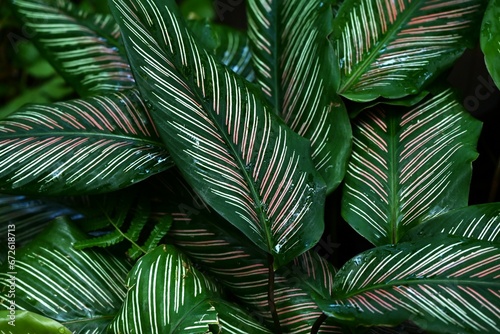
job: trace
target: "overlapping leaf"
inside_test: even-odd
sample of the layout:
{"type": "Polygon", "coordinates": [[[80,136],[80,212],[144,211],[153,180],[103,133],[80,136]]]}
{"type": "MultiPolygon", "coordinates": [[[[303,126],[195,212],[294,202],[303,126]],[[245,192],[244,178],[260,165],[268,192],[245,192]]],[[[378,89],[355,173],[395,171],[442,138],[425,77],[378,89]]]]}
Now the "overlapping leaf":
{"type": "Polygon", "coordinates": [[[450,211],[427,220],[422,224],[414,228],[407,233],[403,239],[406,241],[415,241],[424,238],[431,238],[446,234],[474,239],[500,243],[500,203],[490,203],[486,204],[471,206],[450,211]]]}
{"type": "Polygon", "coordinates": [[[309,142],[296,134],[283,124],[266,107],[245,80],[234,74],[197,45],[179,14],[174,1],[140,3],[135,0],[125,1],[117,0],[111,2],[112,11],[122,29],[127,50],[141,94],[146,98],[151,106],[153,116],[161,135],[178,167],[206,202],[242,231],[261,248],[274,255],[276,266],[280,266],[313,246],[322,234],[323,222],[324,183],[312,164],[309,142]]]}
{"type": "Polygon", "coordinates": [[[496,0],[490,0],[483,18],[481,30],[480,41],[481,49],[484,55],[485,63],[489,73],[493,79],[497,87],[500,87],[500,1],[496,0]]]}
{"type": "Polygon", "coordinates": [[[125,260],[111,255],[105,252],[96,252],[91,250],[79,251],[74,250],[72,244],[87,237],[64,219],[58,218],[53,222],[27,246],[16,250],[15,257],[15,264],[12,268],[8,262],[3,265],[0,272],[0,290],[3,298],[0,299],[0,308],[5,310],[10,306],[9,299],[5,298],[10,286],[11,273],[15,271],[15,281],[16,309],[30,311],[58,321],[72,331],[80,333],[103,333],[106,328],[118,310],[126,294],[125,279],[130,266],[125,260]]]}
{"type": "Polygon", "coordinates": [[[237,307],[220,299],[220,293],[217,286],[191,265],[190,260],[173,246],[167,245],[162,245],[144,256],[136,263],[129,275],[127,282],[129,289],[127,296],[120,313],[114,320],[110,327],[115,333],[206,333],[213,329],[218,333],[243,333],[247,330],[252,333],[271,333],[237,307]]]}
{"type": "Polygon", "coordinates": [[[160,139],[137,91],[133,90],[126,92],[114,93],[107,95],[45,105],[28,105],[0,122],[0,190],[25,194],[31,193],[58,194],[101,192],[119,189],[139,181],[172,165],[169,155],[160,139]]]}
{"type": "Polygon", "coordinates": [[[335,92],[333,54],[333,50],[327,38],[331,31],[332,14],[328,5],[323,1],[310,1],[292,0],[282,1],[252,0],[248,2],[249,37],[252,48],[252,59],[256,74],[257,82],[261,87],[264,94],[279,116],[295,131],[311,141],[313,161],[325,180],[330,191],[337,187],[344,175],[351,144],[351,130],[345,107],[340,97],[335,92]]]}
{"type": "Polygon", "coordinates": [[[426,331],[444,333],[497,333],[500,319],[500,283],[497,278],[500,273],[500,247],[487,242],[446,236],[442,238],[426,239],[418,242],[378,247],[358,255],[340,269],[335,278],[333,295],[330,299],[316,300],[325,313],[335,318],[354,325],[396,325],[408,319],[426,331]]]}
{"type": "Polygon", "coordinates": [[[54,67],[76,90],[82,96],[86,96],[99,93],[119,91],[133,88],[135,84],[129,64],[120,50],[120,45],[118,41],[120,34],[118,26],[110,15],[98,14],[90,14],[79,10],[69,1],[19,0],[12,0],[15,10],[30,32],[37,47],[45,57],[54,67]]]}
{"type": "Polygon", "coordinates": [[[416,93],[456,60],[462,54],[466,47],[472,47],[477,40],[478,28],[487,0],[463,0],[441,1],[430,0],[416,1],[408,0],[396,1],[348,0],[343,2],[334,22],[332,39],[337,53],[337,64],[341,77],[338,93],[346,97],[358,101],[370,101],[380,96],[388,98],[397,98],[416,93]]]}
{"type": "Polygon", "coordinates": [[[477,156],[475,149],[481,127],[481,123],[465,112],[449,90],[444,90],[412,108],[401,109],[377,108],[366,111],[356,119],[353,126],[354,138],[353,151],[346,176],[342,202],[342,214],[346,221],[373,244],[380,245],[398,242],[406,231],[420,223],[424,219],[440,213],[467,205],[469,185],[471,176],[471,163],[477,156]]]}

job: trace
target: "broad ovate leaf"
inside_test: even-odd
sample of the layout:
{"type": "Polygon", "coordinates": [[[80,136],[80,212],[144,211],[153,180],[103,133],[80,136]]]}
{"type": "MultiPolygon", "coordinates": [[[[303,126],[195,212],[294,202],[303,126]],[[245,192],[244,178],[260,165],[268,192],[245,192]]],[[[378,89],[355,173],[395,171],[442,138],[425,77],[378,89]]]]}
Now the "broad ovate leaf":
{"type": "Polygon", "coordinates": [[[129,65],[119,43],[120,31],[117,24],[110,15],[102,14],[90,14],[77,9],[70,1],[12,0],[13,7],[24,24],[23,28],[29,31],[33,41],[39,50],[52,65],[75,89],[82,96],[119,91],[133,88],[135,84],[129,65]]]}
{"type": "Polygon", "coordinates": [[[144,3],[133,0],[112,0],[111,9],[122,29],[126,47],[141,94],[148,101],[154,121],[176,164],[190,184],[197,190],[206,202],[246,235],[259,247],[273,255],[276,267],[281,266],[313,246],[320,239],[323,229],[323,210],[325,191],[324,182],[312,163],[309,141],[300,137],[278,119],[246,81],[218,62],[197,44],[179,13],[174,1],[152,1],[144,3]]]}
{"type": "Polygon", "coordinates": [[[334,28],[331,38],[337,53],[336,65],[340,74],[340,84],[338,92],[347,98],[358,101],[371,101],[380,96],[387,98],[398,98],[419,92],[425,86],[451,65],[462,54],[466,47],[473,47],[476,42],[482,17],[487,0],[457,0],[447,1],[425,0],[420,1],[410,0],[393,1],[371,0],[346,0],[342,4],[334,21],[334,28]]]}
{"type": "Polygon", "coordinates": [[[115,190],[135,183],[153,174],[169,168],[172,164],[170,157],[158,135],[155,127],[139,94],[135,89],[125,92],[113,93],[46,105],[27,105],[8,117],[0,121],[0,190],[4,192],[26,194],[40,193],[49,194],[94,193],[115,190]]]}
{"type": "Polygon", "coordinates": [[[500,87],[500,0],[490,0],[483,18],[481,30],[480,41],[481,49],[484,55],[485,63],[489,73],[493,79],[497,87],[500,87]]]}
{"type": "Polygon", "coordinates": [[[339,271],[335,278],[332,297],[328,299],[318,297],[316,301],[327,315],[356,326],[394,326],[409,320],[424,330],[435,333],[498,333],[500,317],[500,283],[498,279],[500,272],[500,248],[488,242],[446,236],[442,238],[427,239],[417,242],[383,246],[364,252],[346,263],[339,271]]]}
{"type": "MultiPolygon", "coordinates": [[[[28,311],[39,314],[57,321],[72,331],[80,333],[102,333],[118,311],[126,293],[125,278],[131,266],[123,259],[105,252],[97,252],[92,250],[76,251],[72,246],[76,241],[85,239],[86,235],[81,232],[70,222],[63,218],[57,218],[41,233],[34,240],[24,247],[15,250],[15,263],[7,262],[2,265],[0,272],[0,290],[4,296],[8,293],[13,275],[15,279],[15,295],[16,309],[28,311]]],[[[5,310],[10,306],[8,298],[1,298],[0,303],[0,308],[5,310]]]]}
{"type": "Polygon", "coordinates": [[[210,325],[217,325],[218,321],[216,308],[211,304],[211,299],[218,297],[218,290],[216,286],[191,265],[190,260],[173,246],[167,245],[161,245],[138,260],[130,272],[127,279],[128,293],[119,313],[109,328],[116,333],[208,333],[210,325]]]}
{"type": "Polygon", "coordinates": [[[332,16],[330,8],[324,1],[280,0],[249,0],[248,5],[249,36],[252,52],[252,59],[256,74],[257,81],[269,103],[273,106],[277,114],[296,132],[311,141],[313,162],[327,183],[328,191],[334,190],[343,179],[351,145],[351,129],[345,106],[342,100],[336,93],[334,80],[337,76],[334,71],[333,49],[327,38],[331,32],[332,16]]]}
{"type": "Polygon", "coordinates": [[[415,241],[424,238],[431,238],[446,234],[461,237],[492,242],[500,244],[500,203],[489,203],[485,204],[470,206],[453,210],[429,219],[412,229],[404,236],[403,240],[408,241],[415,241]]]}
{"type": "Polygon", "coordinates": [[[476,146],[482,124],[466,112],[450,90],[441,90],[412,108],[401,108],[385,106],[377,107],[364,111],[353,123],[354,142],[352,155],[349,164],[342,199],[342,214],[346,221],[363,236],[375,245],[397,243],[408,230],[431,216],[467,205],[472,169],[471,163],[477,157],[476,146]]]}

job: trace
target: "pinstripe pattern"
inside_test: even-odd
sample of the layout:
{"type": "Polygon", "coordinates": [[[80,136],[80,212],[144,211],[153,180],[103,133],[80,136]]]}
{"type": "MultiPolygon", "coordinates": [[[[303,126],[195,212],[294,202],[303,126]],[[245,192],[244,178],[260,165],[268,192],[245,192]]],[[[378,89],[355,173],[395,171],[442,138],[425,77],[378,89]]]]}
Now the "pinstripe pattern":
{"type": "Polygon", "coordinates": [[[42,191],[46,193],[73,192],[85,193],[108,189],[117,189],[171,166],[170,159],[142,102],[137,91],[133,90],[127,92],[91,97],[86,99],[43,105],[28,105],[0,122],[0,180],[12,188],[23,188],[32,192],[42,191]]]}
{"type": "Polygon", "coordinates": [[[468,180],[471,174],[470,163],[476,157],[475,146],[480,128],[480,123],[464,112],[450,91],[446,90],[404,113],[392,113],[379,108],[369,110],[354,123],[354,145],[351,160],[348,167],[343,200],[343,215],[350,224],[360,231],[362,235],[376,245],[397,243],[404,233],[427,217],[458,207],[467,205],[467,186],[462,180],[468,180]]]}
{"type": "MultiPolygon", "coordinates": [[[[408,84],[431,76],[436,67],[443,67],[460,55],[466,45],[472,43],[468,35],[475,23],[479,23],[486,1],[478,0],[455,0],[451,1],[429,0],[422,1],[402,0],[395,1],[385,0],[355,0],[344,2],[339,18],[339,32],[334,41],[338,55],[339,67],[342,75],[340,92],[352,98],[359,98],[363,100],[371,100],[381,95],[387,97],[399,97],[412,93],[419,88],[408,84]]],[[[418,85],[424,83],[428,79],[423,79],[418,85]]]]}
{"type": "Polygon", "coordinates": [[[309,142],[301,138],[277,120],[243,79],[218,63],[206,51],[199,48],[177,13],[172,10],[175,6],[174,1],[167,1],[166,5],[150,1],[143,2],[115,0],[113,11],[120,20],[127,48],[142,95],[152,103],[152,115],[172,156],[188,181],[200,192],[206,202],[247,235],[260,247],[275,255],[278,266],[304,251],[319,239],[322,229],[322,211],[324,186],[311,161],[309,142]]]}

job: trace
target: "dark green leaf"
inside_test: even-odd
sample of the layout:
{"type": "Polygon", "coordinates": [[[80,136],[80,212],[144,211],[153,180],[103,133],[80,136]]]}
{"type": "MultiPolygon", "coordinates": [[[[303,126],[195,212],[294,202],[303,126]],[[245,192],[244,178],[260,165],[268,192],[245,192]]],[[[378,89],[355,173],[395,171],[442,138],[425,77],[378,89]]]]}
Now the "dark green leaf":
{"type": "Polygon", "coordinates": [[[0,122],[0,191],[27,194],[34,193],[53,194],[95,193],[116,190],[137,182],[153,174],[168,168],[173,164],[137,91],[132,90],[118,93],[44,105],[28,105],[0,122]]]}
{"type": "Polygon", "coordinates": [[[252,58],[257,80],[265,96],[276,112],[293,130],[311,141],[313,162],[327,183],[328,193],[336,188],[344,177],[351,146],[351,129],[346,110],[342,100],[336,93],[333,79],[337,77],[334,71],[333,50],[327,38],[331,31],[332,17],[330,7],[322,1],[307,1],[297,0],[287,1],[249,0],[248,5],[249,37],[252,49],[252,58]]]}
{"type": "Polygon", "coordinates": [[[468,193],[472,170],[471,163],[477,157],[476,146],[482,124],[468,114],[449,90],[443,90],[411,108],[376,107],[363,113],[353,122],[354,146],[345,181],[342,203],[342,214],[346,221],[362,235],[375,245],[397,243],[407,231],[429,217],[457,208],[466,206],[468,202],[468,193]]]}
{"type": "MultiPolygon", "coordinates": [[[[37,313],[60,322],[73,332],[82,333],[92,327],[94,333],[102,333],[117,312],[126,294],[125,279],[130,267],[128,263],[122,259],[105,252],[96,252],[91,250],[75,251],[72,246],[75,242],[86,238],[86,236],[65,219],[57,218],[47,228],[25,247],[16,249],[15,258],[15,268],[7,262],[0,268],[0,290],[4,296],[9,290],[11,276],[9,272],[15,272],[16,292],[16,306],[18,310],[25,310],[37,313]]],[[[0,309],[8,309],[9,305],[7,299],[0,299],[0,309]]]]}
{"type": "Polygon", "coordinates": [[[420,225],[410,230],[403,238],[404,241],[416,241],[425,238],[432,238],[447,234],[462,237],[493,242],[500,243],[500,203],[489,203],[486,204],[471,206],[454,210],[448,212],[429,219],[420,225]]]}
{"type": "Polygon", "coordinates": [[[497,87],[500,87],[500,0],[490,0],[488,6],[484,15],[481,29],[480,42],[481,49],[484,55],[486,66],[497,87]]]}
{"type": "Polygon", "coordinates": [[[413,1],[409,0],[393,1],[345,0],[335,18],[332,38],[337,54],[336,63],[341,74],[339,94],[356,101],[371,101],[381,96],[387,98],[398,98],[417,93],[444,70],[450,67],[466,48],[474,46],[478,36],[478,29],[487,0],[463,0],[441,1],[431,0],[413,1]]]}
{"type": "Polygon", "coordinates": [[[151,105],[152,115],[174,160],[186,179],[191,183],[205,201],[229,221],[243,231],[259,247],[273,255],[276,267],[281,266],[313,246],[321,236],[323,228],[323,212],[325,185],[314,167],[310,157],[310,143],[286,127],[259,99],[259,94],[254,92],[245,80],[214,60],[207,52],[199,48],[180,15],[173,0],[143,3],[139,6],[136,0],[111,0],[112,11],[123,30],[125,44],[141,93],[151,105]]]}
{"type": "Polygon", "coordinates": [[[500,272],[500,247],[487,242],[451,237],[444,237],[412,243],[404,243],[379,247],[362,253],[346,263],[339,271],[335,278],[333,296],[329,299],[317,298],[316,302],[330,316],[355,326],[396,325],[409,320],[425,330],[435,333],[497,333],[500,314],[500,283],[498,279],[500,272]]]}

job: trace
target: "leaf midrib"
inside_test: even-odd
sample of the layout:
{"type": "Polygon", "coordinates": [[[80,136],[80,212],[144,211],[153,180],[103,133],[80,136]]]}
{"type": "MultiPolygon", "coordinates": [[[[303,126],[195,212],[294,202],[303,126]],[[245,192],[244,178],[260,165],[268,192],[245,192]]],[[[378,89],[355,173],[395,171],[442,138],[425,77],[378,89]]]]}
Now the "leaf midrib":
{"type": "MultiPolygon", "coordinates": [[[[387,46],[388,41],[392,40],[393,38],[400,30],[399,28],[403,26],[403,23],[406,23],[408,18],[418,9],[421,3],[419,0],[414,2],[410,3],[406,10],[402,13],[399,16],[392,26],[392,27],[388,29],[384,37],[376,43],[374,47],[370,49],[370,54],[361,65],[357,67],[355,71],[351,72],[350,76],[346,77],[348,78],[342,85],[342,80],[338,90],[338,94],[346,93],[359,78],[364,74],[366,69],[373,63],[374,59],[378,57],[381,50],[387,46]]],[[[342,75],[343,79],[347,76],[342,75]]],[[[344,73],[341,70],[340,73],[344,73]]]]}

